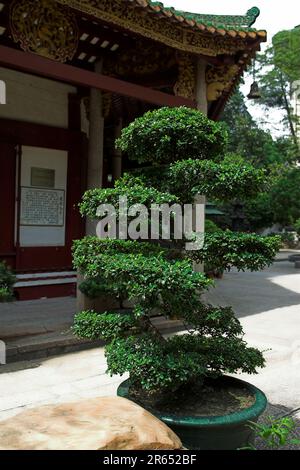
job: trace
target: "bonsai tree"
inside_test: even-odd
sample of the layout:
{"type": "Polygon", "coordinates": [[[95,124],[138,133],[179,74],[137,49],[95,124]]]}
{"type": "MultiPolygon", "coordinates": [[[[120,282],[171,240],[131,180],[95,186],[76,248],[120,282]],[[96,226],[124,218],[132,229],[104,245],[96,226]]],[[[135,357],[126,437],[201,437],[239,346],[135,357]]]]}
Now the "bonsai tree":
{"type": "MultiPolygon", "coordinates": [[[[214,283],[202,273],[195,272],[192,265],[195,261],[217,265],[224,271],[234,266],[239,270],[260,270],[271,263],[279,246],[279,239],[226,231],[212,231],[206,235],[203,246],[194,251],[185,251],[184,240],[168,248],[158,242],[90,237],[74,242],[74,266],[86,277],[81,289],[92,297],[104,293],[120,299],[120,309],[106,312],[84,311],[76,315],[73,329],[78,336],[93,339],[105,339],[108,371],[111,375],[130,373],[130,394],[142,401],[149,400],[156,403],[176,397],[196,384],[200,389],[207,379],[214,379],[227,373],[244,372],[252,374],[265,364],[261,352],[247,345],[243,338],[243,330],[231,307],[214,307],[201,301],[201,294],[214,283]],[[153,312],[169,318],[180,318],[186,327],[187,333],[164,338],[151,322],[153,312]],[[125,299],[131,303],[132,308],[122,309],[125,299]]],[[[172,109],[166,108],[148,112],[125,128],[116,145],[132,159],[145,166],[133,174],[120,178],[112,189],[94,189],[86,193],[80,206],[81,215],[101,219],[97,208],[102,204],[114,204],[117,220],[122,216],[118,207],[118,196],[127,196],[129,205],[142,204],[149,208],[154,203],[182,204],[193,201],[196,194],[200,193],[217,200],[254,197],[262,188],[265,183],[264,171],[255,169],[249,164],[234,163],[234,158],[225,154],[227,135],[221,124],[211,121],[198,111],[181,107],[172,109]]]]}

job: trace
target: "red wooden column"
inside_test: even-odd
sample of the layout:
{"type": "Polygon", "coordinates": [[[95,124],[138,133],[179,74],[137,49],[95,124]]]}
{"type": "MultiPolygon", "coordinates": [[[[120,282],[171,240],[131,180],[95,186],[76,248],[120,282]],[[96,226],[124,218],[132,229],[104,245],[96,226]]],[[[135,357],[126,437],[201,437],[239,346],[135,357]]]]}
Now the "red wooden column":
{"type": "Polygon", "coordinates": [[[14,239],[15,223],[16,182],[16,152],[14,144],[0,142],[0,186],[1,190],[0,205],[0,261],[5,261],[15,269],[15,259],[16,255],[14,239]]]}

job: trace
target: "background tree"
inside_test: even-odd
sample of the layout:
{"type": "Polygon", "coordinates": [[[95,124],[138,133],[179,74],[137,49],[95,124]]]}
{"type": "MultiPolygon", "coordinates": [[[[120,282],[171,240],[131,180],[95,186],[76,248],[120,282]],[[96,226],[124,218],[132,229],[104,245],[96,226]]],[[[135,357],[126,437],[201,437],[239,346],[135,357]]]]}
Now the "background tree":
{"type": "Polygon", "coordinates": [[[266,112],[269,108],[283,110],[283,117],[282,122],[288,131],[288,135],[291,137],[294,149],[293,152],[298,161],[300,158],[300,152],[299,135],[297,135],[297,127],[299,123],[299,116],[295,115],[291,100],[294,82],[300,79],[300,28],[298,27],[290,31],[282,31],[276,34],[273,38],[272,45],[267,48],[265,52],[257,56],[257,62],[259,66],[259,71],[258,80],[262,97],[260,103],[264,105],[266,112]]]}

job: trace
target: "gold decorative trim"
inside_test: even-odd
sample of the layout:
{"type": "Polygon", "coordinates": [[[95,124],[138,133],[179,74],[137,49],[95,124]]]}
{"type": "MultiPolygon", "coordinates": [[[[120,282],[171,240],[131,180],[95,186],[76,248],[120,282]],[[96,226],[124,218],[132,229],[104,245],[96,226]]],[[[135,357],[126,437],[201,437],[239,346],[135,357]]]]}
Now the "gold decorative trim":
{"type": "Polygon", "coordinates": [[[22,49],[28,52],[32,52],[57,61],[64,62],[73,58],[78,46],[79,36],[75,15],[65,8],[57,4],[56,0],[14,0],[10,7],[10,27],[13,38],[15,42],[19,42],[22,49]]]}
{"type": "Polygon", "coordinates": [[[184,27],[168,21],[168,18],[154,17],[154,15],[142,13],[137,9],[122,0],[56,0],[61,4],[66,5],[85,14],[93,16],[96,18],[126,29],[153,40],[157,41],[181,51],[212,56],[216,56],[222,54],[235,54],[237,51],[245,49],[245,40],[237,39],[218,37],[202,33],[201,31],[191,31],[184,27]]]}
{"type": "Polygon", "coordinates": [[[178,67],[178,76],[177,81],[174,87],[174,91],[175,95],[185,97],[185,98],[194,100],[196,93],[196,71],[195,62],[192,56],[188,54],[182,53],[177,53],[178,67]]]}
{"type": "Polygon", "coordinates": [[[107,58],[104,63],[105,64],[105,68],[108,72],[120,77],[137,77],[150,75],[156,73],[158,73],[163,70],[167,70],[176,64],[176,51],[168,47],[157,47],[157,44],[152,44],[142,40],[137,42],[133,48],[130,48],[119,54],[117,60],[113,57],[107,58]]]}
{"type": "Polygon", "coordinates": [[[240,75],[240,71],[239,66],[235,65],[228,66],[227,64],[223,66],[217,66],[219,67],[211,66],[208,67],[206,73],[207,93],[207,97],[208,101],[214,101],[218,99],[225,92],[230,90],[233,83],[237,76],[240,75]]]}

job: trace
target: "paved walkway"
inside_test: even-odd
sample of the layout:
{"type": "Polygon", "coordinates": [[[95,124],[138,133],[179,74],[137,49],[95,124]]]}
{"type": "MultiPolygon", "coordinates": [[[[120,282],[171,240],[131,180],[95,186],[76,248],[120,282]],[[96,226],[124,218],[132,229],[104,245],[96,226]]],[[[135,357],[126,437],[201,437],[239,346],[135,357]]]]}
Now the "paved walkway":
{"type": "Polygon", "coordinates": [[[63,298],[45,299],[7,303],[0,303],[0,339],[23,337],[27,335],[32,335],[45,334],[57,331],[62,331],[69,328],[73,321],[76,305],[76,299],[73,297],[67,297],[63,298]]]}
{"type": "MultiPolygon", "coordinates": [[[[267,366],[257,376],[243,377],[264,390],[271,404],[267,414],[278,415],[292,411],[300,406],[300,274],[288,261],[281,261],[273,264],[270,268],[258,273],[239,273],[235,271],[225,274],[224,279],[216,281],[216,287],[207,294],[207,300],[213,303],[223,305],[232,305],[243,325],[246,335],[246,339],[250,344],[266,350],[267,366]]],[[[103,349],[99,348],[36,362],[37,361],[9,365],[0,367],[0,420],[13,415],[25,408],[47,403],[54,403],[78,400],[82,398],[109,395],[114,395],[118,384],[122,380],[117,377],[110,378],[105,373],[106,366],[103,349]]],[[[300,421],[300,412],[292,415],[300,421]]]]}

